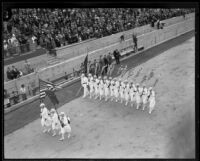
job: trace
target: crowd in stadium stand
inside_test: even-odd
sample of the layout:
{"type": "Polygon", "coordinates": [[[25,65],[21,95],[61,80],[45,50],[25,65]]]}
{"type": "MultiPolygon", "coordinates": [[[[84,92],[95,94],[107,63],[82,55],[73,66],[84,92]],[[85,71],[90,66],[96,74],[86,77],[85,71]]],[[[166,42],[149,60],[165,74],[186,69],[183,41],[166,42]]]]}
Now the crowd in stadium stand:
{"type": "Polygon", "coordinates": [[[25,52],[30,50],[29,43],[35,42],[39,45],[48,49],[55,49],[53,48],[86,40],[92,38],[98,38],[124,31],[155,22],[158,20],[162,20],[170,18],[176,16],[184,15],[194,11],[193,9],[147,9],[125,8],[69,8],[67,9],[12,9],[12,17],[7,23],[4,27],[4,49],[5,53],[25,52]]]}

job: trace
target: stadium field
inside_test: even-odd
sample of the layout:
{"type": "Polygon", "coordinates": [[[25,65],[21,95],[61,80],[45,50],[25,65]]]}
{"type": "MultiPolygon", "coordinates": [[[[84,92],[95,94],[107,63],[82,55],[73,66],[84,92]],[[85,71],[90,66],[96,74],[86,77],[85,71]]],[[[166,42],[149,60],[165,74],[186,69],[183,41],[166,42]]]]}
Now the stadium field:
{"type": "MultiPolygon", "coordinates": [[[[4,134],[6,135],[4,139],[4,152],[5,158],[142,158],[194,158],[195,150],[195,107],[194,86],[195,44],[194,31],[193,31],[169,41],[123,61],[121,65],[127,65],[128,69],[122,79],[134,80],[133,82],[142,84],[145,83],[147,87],[154,86],[156,94],[156,104],[155,111],[149,116],[147,109],[143,111],[118,103],[101,101],[87,98],[75,97],[76,93],[80,87],[80,82],[74,84],[57,92],[57,96],[61,102],[61,106],[58,110],[59,112],[64,111],[71,117],[72,134],[71,138],[62,142],[58,141],[59,137],[53,137],[49,134],[43,134],[41,130],[39,115],[39,101],[36,101],[19,109],[9,113],[4,116],[4,134]]],[[[52,104],[47,99],[47,106],[52,104]]],[[[116,73],[117,69],[113,72],[116,73]]]]}

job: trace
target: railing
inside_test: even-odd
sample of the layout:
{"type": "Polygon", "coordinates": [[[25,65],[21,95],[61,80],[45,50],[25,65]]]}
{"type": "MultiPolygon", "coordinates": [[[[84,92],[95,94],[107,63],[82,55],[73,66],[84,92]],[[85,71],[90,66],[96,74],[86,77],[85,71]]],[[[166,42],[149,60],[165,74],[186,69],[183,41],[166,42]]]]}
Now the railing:
{"type": "Polygon", "coordinates": [[[25,44],[17,46],[9,47],[5,50],[4,48],[4,59],[7,58],[9,58],[14,56],[18,56],[23,54],[27,54],[29,52],[36,50],[37,46],[37,44],[35,43],[27,43],[25,44]]]}
{"type": "MultiPolygon", "coordinates": [[[[17,85],[16,86],[9,89],[9,91],[13,91],[10,93],[8,93],[9,97],[5,98],[4,99],[4,108],[8,108],[21,102],[25,101],[23,97],[23,94],[20,93],[18,88],[17,85]]],[[[64,73],[66,74],[58,80],[52,82],[58,85],[65,83],[66,83],[80,77],[83,70],[84,69],[81,69],[77,70],[73,69],[73,72],[68,74],[64,73]],[[60,80],[62,81],[59,81],[60,80]],[[57,82],[59,83],[56,83],[57,82]]],[[[26,98],[28,99],[39,94],[39,86],[35,87],[34,87],[35,85],[32,86],[27,84],[24,86],[27,87],[26,90],[26,98]]]]}

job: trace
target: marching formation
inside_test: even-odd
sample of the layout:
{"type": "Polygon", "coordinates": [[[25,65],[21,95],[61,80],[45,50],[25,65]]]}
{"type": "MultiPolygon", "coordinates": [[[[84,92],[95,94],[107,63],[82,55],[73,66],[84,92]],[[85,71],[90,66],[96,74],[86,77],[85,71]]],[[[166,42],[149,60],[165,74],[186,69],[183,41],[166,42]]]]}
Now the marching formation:
{"type": "Polygon", "coordinates": [[[91,98],[97,99],[99,98],[100,100],[105,99],[105,101],[111,100],[116,102],[125,103],[125,106],[128,106],[129,102],[132,108],[135,103],[136,105],[136,109],[139,109],[141,106],[144,111],[148,106],[149,110],[149,114],[151,114],[155,106],[155,92],[152,87],[148,88],[144,85],[141,87],[137,82],[136,86],[133,82],[128,82],[127,80],[123,81],[120,79],[104,76],[103,79],[100,75],[97,79],[97,75],[92,76],[92,74],[88,74],[88,78],[85,74],[81,74],[81,84],[84,89],[83,99],[87,96],[91,98]]]}
{"type": "Polygon", "coordinates": [[[61,135],[61,138],[58,140],[64,140],[64,137],[66,133],[68,134],[68,138],[70,137],[71,129],[70,122],[70,118],[63,112],[62,111],[59,115],[55,109],[48,110],[44,103],[42,103],[40,104],[41,110],[41,115],[40,113],[41,119],[41,124],[43,128],[43,131],[44,133],[52,131],[53,132],[52,136],[56,136],[57,132],[56,134],[57,130],[59,133],[57,134],[61,135]]]}

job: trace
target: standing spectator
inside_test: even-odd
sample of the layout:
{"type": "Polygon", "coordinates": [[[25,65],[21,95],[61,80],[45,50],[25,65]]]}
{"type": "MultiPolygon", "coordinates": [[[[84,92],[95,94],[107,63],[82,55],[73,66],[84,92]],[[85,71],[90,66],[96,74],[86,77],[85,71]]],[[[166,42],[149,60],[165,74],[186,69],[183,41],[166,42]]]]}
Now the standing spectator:
{"type": "Polygon", "coordinates": [[[14,79],[14,75],[10,68],[8,66],[7,70],[6,74],[7,72],[7,76],[8,80],[10,80],[14,79]]]}
{"type": "Polygon", "coordinates": [[[104,63],[104,68],[103,66],[104,69],[102,73],[103,75],[107,74],[108,65],[108,61],[106,56],[105,54],[103,59],[104,63]]]}
{"type": "Polygon", "coordinates": [[[9,93],[8,95],[7,90],[4,89],[4,106],[5,108],[10,107],[10,106],[9,93]]]}
{"type": "Polygon", "coordinates": [[[115,58],[116,62],[116,64],[120,64],[120,54],[118,50],[119,49],[116,49],[113,54],[115,58]]]}
{"type": "Polygon", "coordinates": [[[19,103],[19,96],[17,92],[18,91],[13,91],[12,93],[12,97],[13,103],[14,105],[18,103],[19,103]]]}
{"type": "Polygon", "coordinates": [[[20,91],[22,98],[23,101],[27,99],[26,93],[26,89],[24,85],[25,84],[22,84],[20,90],[20,91]]]}
{"type": "Polygon", "coordinates": [[[25,65],[24,66],[25,70],[25,74],[29,74],[35,71],[31,68],[31,67],[30,63],[26,60],[25,61],[25,65]]]}
{"type": "Polygon", "coordinates": [[[102,55],[100,55],[99,62],[99,67],[101,69],[99,69],[101,73],[102,68],[104,64],[104,62],[102,58],[102,55]]]}
{"type": "Polygon", "coordinates": [[[137,35],[135,34],[133,34],[133,38],[134,48],[134,52],[137,52],[138,49],[137,44],[137,35]]]}
{"type": "Polygon", "coordinates": [[[110,51],[108,55],[107,54],[108,65],[111,65],[112,61],[112,57],[110,51]]]}
{"type": "Polygon", "coordinates": [[[4,57],[10,56],[8,54],[8,44],[4,39],[4,57]]]}

